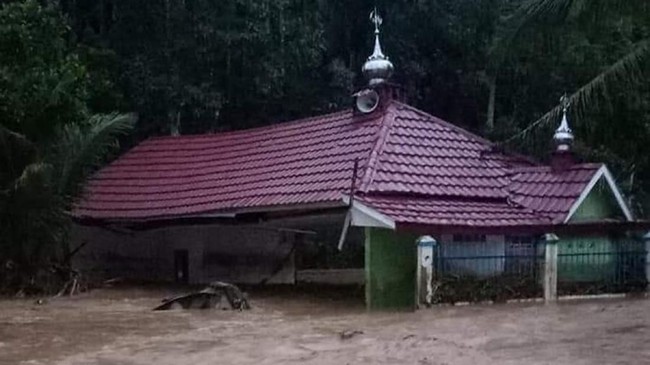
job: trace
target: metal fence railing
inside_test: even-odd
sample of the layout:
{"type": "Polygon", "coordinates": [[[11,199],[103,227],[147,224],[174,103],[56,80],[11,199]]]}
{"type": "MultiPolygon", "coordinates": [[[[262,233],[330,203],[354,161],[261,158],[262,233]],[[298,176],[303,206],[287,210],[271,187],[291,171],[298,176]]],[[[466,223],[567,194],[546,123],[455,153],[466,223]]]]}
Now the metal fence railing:
{"type": "MultiPolygon", "coordinates": [[[[545,242],[509,242],[441,242],[436,248],[433,262],[434,284],[433,300],[437,303],[500,301],[543,297],[543,282],[545,267],[545,242]]],[[[645,290],[647,283],[645,270],[646,266],[646,251],[643,243],[631,240],[625,241],[614,241],[606,239],[569,240],[558,243],[558,253],[557,270],[559,295],[583,295],[609,293],[619,293],[645,290]]]]}
{"type": "Polygon", "coordinates": [[[643,243],[635,241],[621,241],[613,242],[600,240],[584,241],[566,243],[559,247],[558,262],[558,295],[584,295],[610,293],[625,293],[645,290],[647,285],[646,272],[646,251],[643,243]]]}
{"type": "Polygon", "coordinates": [[[435,282],[434,287],[434,302],[477,302],[489,300],[496,301],[504,301],[510,299],[519,299],[541,297],[543,292],[542,281],[544,266],[544,256],[543,245],[534,243],[525,250],[507,250],[504,242],[464,242],[462,243],[442,243],[437,246],[434,267],[435,282]]]}

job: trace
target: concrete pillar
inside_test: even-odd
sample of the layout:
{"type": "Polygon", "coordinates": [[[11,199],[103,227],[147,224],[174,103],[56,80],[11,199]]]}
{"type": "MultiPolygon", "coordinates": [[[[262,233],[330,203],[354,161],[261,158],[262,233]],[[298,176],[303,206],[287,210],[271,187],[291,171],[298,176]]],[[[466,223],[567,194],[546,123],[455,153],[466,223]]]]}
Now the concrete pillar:
{"type": "Polygon", "coordinates": [[[433,237],[428,236],[424,236],[417,239],[417,255],[416,292],[416,304],[419,309],[424,305],[428,307],[432,304],[433,294],[432,280],[433,276],[433,263],[434,249],[437,243],[433,237]]]}
{"type": "Polygon", "coordinates": [[[557,301],[557,274],[558,244],[559,238],[554,234],[545,234],[545,255],[544,278],[543,282],[545,303],[548,304],[553,303],[557,301]]]}

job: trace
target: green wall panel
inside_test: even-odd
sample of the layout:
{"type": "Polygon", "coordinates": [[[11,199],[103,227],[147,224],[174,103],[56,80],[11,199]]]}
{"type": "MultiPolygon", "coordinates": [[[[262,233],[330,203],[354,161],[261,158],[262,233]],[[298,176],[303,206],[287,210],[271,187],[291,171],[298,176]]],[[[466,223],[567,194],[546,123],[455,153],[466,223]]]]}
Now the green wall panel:
{"type": "MultiPolygon", "coordinates": [[[[616,248],[611,239],[605,235],[599,236],[575,237],[561,237],[558,248],[558,280],[566,282],[581,282],[600,281],[611,277],[615,272],[617,263],[614,254],[608,255],[587,255],[595,253],[614,253],[616,248]]],[[[594,221],[611,218],[621,219],[625,217],[617,203],[614,195],[606,181],[601,179],[576,211],[570,221],[571,223],[594,221]]]]}
{"type": "Polygon", "coordinates": [[[365,252],[366,262],[366,304],[369,309],[415,309],[415,286],[416,264],[417,259],[416,236],[379,228],[366,228],[366,248],[365,252]]]}
{"type": "Polygon", "coordinates": [[[576,211],[569,222],[578,222],[593,221],[608,218],[624,218],[624,214],[618,205],[615,197],[609,186],[603,178],[594,187],[591,192],[576,211]]]}
{"type": "Polygon", "coordinates": [[[617,263],[615,254],[616,248],[610,239],[606,237],[568,237],[563,239],[559,242],[558,251],[558,280],[561,282],[587,282],[607,280],[612,277],[615,273],[617,263]]]}

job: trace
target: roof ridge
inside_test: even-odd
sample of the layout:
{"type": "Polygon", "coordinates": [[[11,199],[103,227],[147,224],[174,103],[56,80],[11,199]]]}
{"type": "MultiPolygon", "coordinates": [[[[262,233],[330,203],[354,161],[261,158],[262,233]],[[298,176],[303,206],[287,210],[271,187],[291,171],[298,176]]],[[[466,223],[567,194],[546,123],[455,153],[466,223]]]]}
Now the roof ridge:
{"type": "Polygon", "coordinates": [[[375,165],[379,163],[379,159],[383,151],[389,137],[395,117],[395,112],[387,108],[383,111],[384,115],[380,122],[381,126],[377,133],[377,138],[370,153],[360,184],[359,189],[362,192],[366,192],[373,181],[376,170],[376,166],[375,165]]]}
{"type": "Polygon", "coordinates": [[[449,128],[466,136],[472,138],[476,139],[485,144],[491,147],[497,145],[491,141],[486,138],[474,133],[467,130],[463,128],[419,109],[412,106],[396,100],[393,100],[393,103],[402,108],[410,110],[425,117],[432,119],[434,122],[449,128]]]}
{"type": "Polygon", "coordinates": [[[540,162],[531,157],[520,153],[503,150],[494,150],[500,146],[500,145],[486,138],[445,120],[441,118],[428,113],[405,103],[393,99],[393,103],[402,108],[407,109],[415,113],[427,118],[436,123],[461,134],[469,138],[474,139],[490,148],[485,153],[498,153],[504,156],[520,160],[532,164],[538,164],[540,162]]]}

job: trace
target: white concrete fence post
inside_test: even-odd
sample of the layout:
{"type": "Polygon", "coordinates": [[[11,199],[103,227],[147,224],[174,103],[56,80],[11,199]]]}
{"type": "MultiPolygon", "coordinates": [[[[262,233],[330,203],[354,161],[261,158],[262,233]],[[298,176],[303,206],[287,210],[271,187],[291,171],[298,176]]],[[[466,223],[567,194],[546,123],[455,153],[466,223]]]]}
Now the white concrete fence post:
{"type": "Polygon", "coordinates": [[[431,306],[433,297],[432,278],[433,280],[433,261],[434,249],[437,243],[433,237],[429,236],[424,236],[417,239],[417,256],[416,292],[416,304],[419,309],[422,305],[431,306]]]}
{"type": "Polygon", "coordinates": [[[554,234],[545,234],[545,254],[543,287],[544,289],[544,299],[546,304],[557,302],[557,274],[558,244],[559,238],[554,234]]]}

